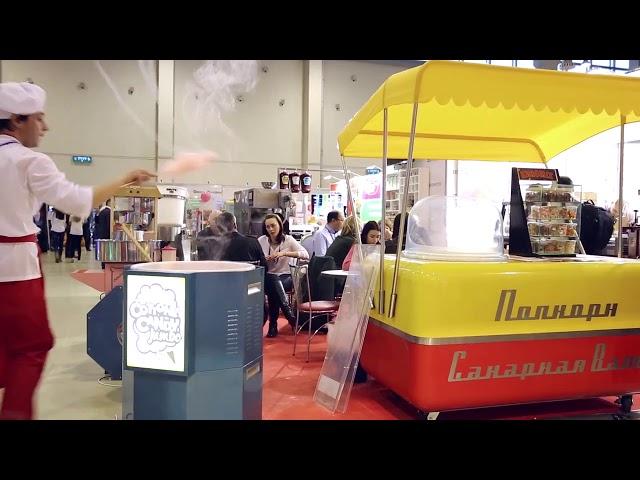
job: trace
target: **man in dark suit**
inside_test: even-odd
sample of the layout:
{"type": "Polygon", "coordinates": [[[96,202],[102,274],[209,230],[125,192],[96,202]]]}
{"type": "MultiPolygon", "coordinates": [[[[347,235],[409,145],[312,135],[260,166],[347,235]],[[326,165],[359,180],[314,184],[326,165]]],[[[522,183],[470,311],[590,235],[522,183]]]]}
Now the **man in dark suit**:
{"type": "Polygon", "coordinates": [[[257,239],[240,234],[237,230],[237,225],[235,216],[229,212],[223,212],[216,218],[215,222],[220,233],[221,253],[220,260],[231,261],[256,262],[267,270],[268,266],[266,259],[257,239]]]}
{"type": "MultiPolygon", "coordinates": [[[[237,224],[235,216],[229,212],[223,212],[215,218],[216,232],[218,234],[216,238],[217,250],[221,252],[220,260],[229,261],[239,261],[257,263],[264,268],[265,277],[263,283],[265,292],[270,288],[267,282],[267,275],[268,265],[261,247],[256,238],[241,235],[237,230],[237,224]]],[[[268,318],[268,309],[265,301],[264,310],[263,325],[268,318]]]]}
{"type": "Polygon", "coordinates": [[[91,251],[92,242],[91,237],[91,216],[93,213],[84,221],[83,226],[83,234],[85,245],[86,252],[87,251],[91,251]]]}
{"type": "MultiPolygon", "coordinates": [[[[107,240],[111,239],[111,214],[110,199],[108,199],[103,207],[99,211],[95,219],[94,240],[98,240],[103,239],[107,240]]],[[[103,270],[105,267],[105,262],[101,262],[101,266],[103,270]]]]}
{"type": "Polygon", "coordinates": [[[43,203],[40,208],[37,218],[37,220],[34,218],[36,224],[40,229],[37,235],[38,243],[42,252],[45,253],[49,251],[49,232],[50,228],[48,223],[47,214],[48,210],[47,205],[43,203]]]}
{"type": "Polygon", "coordinates": [[[218,210],[213,210],[209,216],[208,221],[208,226],[199,232],[197,234],[197,242],[198,260],[219,260],[224,253],[220,249],[221,245],[219,237],[220,237],[220,233],[216,224],[216,219],[222,212],[218,210]]]}
{"type": "Polygon", "coordinates": [[[94,239],[111,239],[111,214],[110,199],[106,201],[105,207],[101,208],[96,218],[95,232],[94,239]]]}

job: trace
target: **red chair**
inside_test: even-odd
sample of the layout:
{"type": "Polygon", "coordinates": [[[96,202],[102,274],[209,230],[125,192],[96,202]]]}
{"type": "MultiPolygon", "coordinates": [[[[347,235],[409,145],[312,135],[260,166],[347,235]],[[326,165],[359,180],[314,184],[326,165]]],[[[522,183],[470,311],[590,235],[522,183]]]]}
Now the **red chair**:
{"type": "Polygon", "coordinates": [[[311,339],[324,327],[329,323],[336,314],[339,308],[339,302],[327,300],[313,301],[312,299],[308,271],[309,264],[290,266],[291,272],[296,312],[296,323],[294,329],[294,337],[293,356],[295,356],[298,335],[307,324],[308,326],[307,353],[306,363],[309,361],[311,339]],[[323,323],[313,331],[312,326],[314,318],[322,317],[323,316],[327,317],[327,321],[323,323]],[[300,325],[300,313],[308,315],[308,319],[300,325]],[[304,301],[304,293],[307,293],[308,301],[304,301]]]}

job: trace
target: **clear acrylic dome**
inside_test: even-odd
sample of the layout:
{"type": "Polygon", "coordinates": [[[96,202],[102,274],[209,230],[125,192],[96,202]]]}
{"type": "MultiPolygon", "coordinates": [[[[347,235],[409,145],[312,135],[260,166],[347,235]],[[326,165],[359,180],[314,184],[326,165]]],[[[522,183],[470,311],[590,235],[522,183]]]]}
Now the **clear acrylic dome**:
{"type": "Polygon", "coordinates": [[[498,208],[491,202],[484,200],[445,196],[431,196],[418,201],[410,211],[407,230],[405,257],[429,260],[467,261],[499,261],[505,259],[503,243],[502,216],[498,208]]]}

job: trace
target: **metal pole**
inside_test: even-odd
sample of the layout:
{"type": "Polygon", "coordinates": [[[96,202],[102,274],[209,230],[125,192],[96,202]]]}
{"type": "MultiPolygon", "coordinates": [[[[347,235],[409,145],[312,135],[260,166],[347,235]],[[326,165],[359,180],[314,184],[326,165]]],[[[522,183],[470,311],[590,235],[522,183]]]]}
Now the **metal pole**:
{"type": "MultiPolygon", "coordinates": [[[[358,226],[358,230],[360,230],[360,224],[353,200],[351,188],[350,183],[350,174],[351,172],[347,170],[345,158],[342,154],[341,157],[346,183],[347,184],[348,208],[351,212],[351,216],[352,214],[355,218],[356,224],[358,226]]],[[[361,262],[364,258],[362,248],[362,243],[360,235],[356,235],[357,253],[361,262]]],[[[372,297],[370,297],[370,307],[374,309],[374,305],[372,297]]],[[[336,266],[340,268],[342,266],[336,266]]]]}
{"type": "Polygon", "coordinates": [[[623,187],[624,173],[623,169],[624,165],[624,127],[626,120],[626,116],[621,115],[620,122],[620,134],[619,157],[619,188],[618,211],[618,225],[617,254],[618,258],[622,258],[622,229],[623,207],[623,187]]]}
{"type": "MultiPolygon", "coordinates": [[[[355,207],[353,201],[351,188],[350,183],[350,178],[349,173],[350,173],[347,169],[345,158],[342,154],[341,159],[343,166],[343,171],[340,173],[343,173],[345,178],[347,189],[347,206],[352,212],[355,216],[355,207]]],[[[359,235],[358,238],[359,240],[359,235]]]]}
{"type": "Polygon", "coordinates": [[[385,280],[384,269],[385,247],[385,241],[384,237],[386,216],[386,185],[387,171],[388,149],[388,109],[385,107],[383,115],[383,147],[382,170],[382,206],[381,235],[380,262],[379,285],[379,292],[378,311],[381,316],[385,313],[385,280]]]}
{"type": "Polygon", "coordinates": [[[455,159],[454,164],[454,172],[453,170],[455,184],[454,182],[454,186],[455,190],[455,196],[457,197],[458,196],[459,188],[459,161],[455,159]]]}
{"type": "Polygon", "coordinates": [[[159,64],[160,60],[156,60],[155,64],[156,68],[156,88],[155,111],[155,172],[158,172],[159,168],[159,110],[160,82],[160,73],[159,64]]]}
{"type": "Polygon", "coordinates": [[[391,300],[388,317],[392,319],[395,315],[395,310],[397,298],[397,284],[399,267],[405,228],[404,228],[407,211],[408,197],[410,178],[413,165],[413,152],[415,140],[416,129],[418,109],[418,103],[414,103],[412,117],[411,132],[409,140],[409,149],[407,163],[407,172],[405,180],[404,191],[401,209],[400,228],[395,262],[394,266],[392,287],[391,296],[391,300]]]}

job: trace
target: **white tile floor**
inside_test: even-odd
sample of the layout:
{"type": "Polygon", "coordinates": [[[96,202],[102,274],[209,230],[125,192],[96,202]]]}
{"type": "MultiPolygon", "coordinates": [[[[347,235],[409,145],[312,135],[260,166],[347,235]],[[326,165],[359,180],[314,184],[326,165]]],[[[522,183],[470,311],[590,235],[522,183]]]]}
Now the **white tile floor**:
{"type": "Polygon", "coordinates": [[[69,273],[77,269],[100,269],[100,264],[93,259],[93,252],[83,251],[81,262],[55,264],[53,253],[43,255],[43,262],[49,318],[56,342],[50,353],[37,395],[36,416],[40,419],[112,419],[121,417],[121,382],[109,382],[119,387],[103,386],[97,382],[104,374],[104,370],[86,354],[86,314],[99,300],[99,292],[73,279],[69,273]]]}

